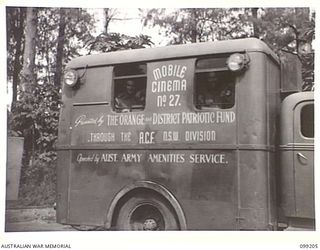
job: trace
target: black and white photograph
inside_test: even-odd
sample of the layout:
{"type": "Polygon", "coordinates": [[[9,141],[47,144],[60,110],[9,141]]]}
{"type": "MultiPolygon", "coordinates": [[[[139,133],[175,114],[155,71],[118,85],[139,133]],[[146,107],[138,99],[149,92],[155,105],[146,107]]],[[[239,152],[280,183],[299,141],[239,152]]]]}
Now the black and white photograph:
{"type": "Polygon", "coordinates": [[[190,247],[229,249],[319,249],[320,243],[318,209],[319,187],[315,165],[316,124],[315,105],[317,71],[316,20],[319,11],[314,2],[280,6],[265,6],[257,1],[253,6],[212,4],[200,6],[177,3],[169,7],[141,3],[116,6],[106,3],[97,6],[72,2],[68,5],[6,1],[2,6],[3,44],[2,48],[3,96],[3,146],[1,212],[3,229],[0,236],[0,249],[92,249],[149,247],[160,249],[188,243],[190,247]]]}

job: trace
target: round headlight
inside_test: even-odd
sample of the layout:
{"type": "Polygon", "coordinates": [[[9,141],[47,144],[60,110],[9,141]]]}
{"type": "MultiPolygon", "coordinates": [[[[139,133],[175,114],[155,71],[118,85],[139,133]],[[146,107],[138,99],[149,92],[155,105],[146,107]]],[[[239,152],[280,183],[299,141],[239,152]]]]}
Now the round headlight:
{"type": "Polygon", "coordinates": [[[64,74],[64,83],[70,87],[72,87],[77,83],[78,79],[78,75],[76,71],[74,70],[67,70],[64,74]]]}
{"type": "Polygon", "coordinates": [[[243,54],[235,53],[236,54],[232,54],[227,60],[227,65],[229,69],[229,70],[234,71],[240,71],[244,68],[245,68],[248,63],[248,61],[247,57],[243,54]]]}

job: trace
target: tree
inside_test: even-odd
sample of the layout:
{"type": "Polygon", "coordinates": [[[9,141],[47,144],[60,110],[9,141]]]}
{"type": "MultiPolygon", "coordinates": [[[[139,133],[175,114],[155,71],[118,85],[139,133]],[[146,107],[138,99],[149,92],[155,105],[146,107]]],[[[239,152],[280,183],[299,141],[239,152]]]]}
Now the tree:
{"type": "MultiPolygon", "coordinates": [[[[54,188],[56,153],[54,147],[57,137],[58,123],[60,103],[60,80],[64,65],[72,57],[79,55],[83,46],[78,40],[84,38],[92,30],[93,24],[90,17],[86,12],[79,9],[35,8],[27,9],[26,30],[20,34],[25,47],[24,55],[19,58],[23,58],[24,66],[20,74],[20,70],[12,68],[9,64],[8,72],[8,76],[11,69],[13,75],[21,75],[21,86],[17,95],[17,100],[12,107],[9,117],[9,135],[24,136],[25,140],[24,151],[23,166],[22,166],[20,195],[25,204],[39,204],[45,202],[54,201],[54,188]],[[43,190],[48,187],[48,193],[43,193],[43,190]],[[67,18],[64,11],[69,11],[67,18]]],[[[19,27],[18,22],[14,20],[17,16],[13,17],[12,11],[7,12],[7,19],[13,19],[13,25],[8,25],[10,34],[19,27]]],[[[9,43],[8,50],[12,51],[16,42],[16,37],[12,37],[9,43]]],[[[16,12],[21,11],[18,7],[16,12]]]]}
{"type": "Polygon", "coordinates": [[[7,71],[8,81],[12,81],[12,93],[13,91],[12,101],[14,104],[17,99],[17,90],[19,83],[19,74],[22,68],[23,43],[24,35],[23,37],[26,15],[26,9],[24,8],[11,7],[7,7],[7,31],[8,29],[7,38],[7,51],[8,49],[7,64],[8,69],[7,71]]]}
{"type": "MultiPolygon", "coordinates": [[[[23,91],[23,95],[21,97],[22,110],[22,114],[25,118],[20,122],[22,122],[23,134],[25,138],[24,149],[29,148],[33,153],[34,145],[33,136],[34,130],[34,126],[32,113],[33,93],[34,87],[36,83],[35,66],[35,51],[37,32],[37,9],[33,8],[27,8],[25,34],[25,41],[23,61],[23,65],[20,82],[21,82],[21,87],[23,91]]],[[[26,159],[32,159],[32,154],[26,159]]],[[[19,103],[15,108],[19,108],[19,103]]]]}
{"type": "Polygon", "coordinates": [[[315,37],[315,13],[310,12],[309,8],[261,8],[256,12],[260,12],[259,17],[248,15],[242,20],[252,22],[259,32],[258,37],[263,40],[279,55],[281,55],[283,51],[298,55],[302,63],[302,68],[303,86],[304,90],[312,90],[314,83],[314,52],[311,48],[311,44],[315,37]]]}
{"type": "Polygon", "coordinates": [[[56,57],[55,62],[56,60],[56,65],[54,79],[54,84],[57,86],[59,86],[61,82],[62,71],[63,63],[63,51],[65,40],[65,34],[67,19],[66,15],[66,11],[64,8],[60,8],[59,15],[60,18],[58,32],[57,42],[56,57]]]}
{"type": "Polygon", "coordinates": [[[111,21],[112,21],[115,16],[117,12],[117,10],[116,9],[106,8],[104,10],[103,8],[105,20],[104,29],[104,33],[106,33],[107,35],[108,31],[109,25],[111,21]]]}
{"type": "Polygon", "coordinates": [[[7,9],[8,31],[11,35],[8,39],[8,55],[10,55],[8,66],[8,81],[12,81],[14,75],[21,75],[20,83],[17,94],[17,99],[9,113],[8,135],[25,136],[24,157],[21,176],[20,200],[26,205],[37,205],[54,203],[55,197],[55,171],[57,155],[54,146],[57,140],[60,103],[61,80],[62,73],[67,62],[72,58],[86,53],[86,47],[96,52],[111,51],[121,49],[132,49],[146,46],[152,42],[145,36],[132,37],[116,33],[104,33],[97,37],[94,35],[94,18],[86,9],[76,8],[71,9],[53,8],[28,8],[25,22],[18,22],[20,12],[27,9],[18,8],[7,9]],[[23,60],[23,69],[12,67],[14,61],[18,37],[14,34],[22,24],[25,28],[25,32],[21,32],[21,48],[25,48],[24,53],[19,56],[19,61],[23,60]]]}
{"type": "Polygon", "coordinates": [[[160,29],[160,33],[170,38],[169,44],[175,44],[201,42],[238,38],[246,36],[248,32],[243,32],[248,25],[239,21],[243,10],[235,9],[226,9],[220,8],[210,9],[196,8],[198,9],[186,8],[181,9],[168,10],[166,9],[140,9],[143,22],[145,26],[158,26],[160,29]]]}
{"type": "Polygon", "coordinates": [[[172,10],[162,9],[141,9],[142,20],[146,26],[158,26],[161,34],[170,38],[169,43],[173,44],[188,43],[231,39],[249,37],[256,37],[265,41],[279,56],[284,51],[297,54],[301,59],[303,67],[303,71],[304,89],[311,89],[313,85],[314,59],[314,54],[312,50],[307,53],[302,49],[309,47],[314,38],[314,13],[310,13],[309,8],[241,8],[219,9],[199,9],[176,9],[172,10]]]}
{"type": "Polygon", "coordinates": [[[136,36],[134,37],[122,34],[116,33],[112,33],[104,34],[106,33],[102,33],[95,37],[93,38],[86,43],[86,47],[88,50],[88,54],[92,54],[92,51],[101,52],[110,52],[120,50],[136,49],[140,48],[144,48],[147,46],[151,46],[152,42],[149,36],[143,35],[136,36]]]}
{"type": "Polygon", "coordinates": [[[178,44],[190,42],[200,42],[208,39],[205,30],[210,27],[214,28],[215,22],[214,17],[217,18],[218,10],[212,10],[204,11],[204,9],[177,9],[169,11],[166,9],[152,9],[148,10],[144,9],[140,9],[143,20],[144,25],[153,27],[157,26],[160,28],[159,33],[166,37],[170,39],[169,44],[178,44]],[[208,18],[209,15],[213,17],[213,20],[208,18]]]}
{"type": "Polygon", "coordinates": [[[91,33],[94,29],[94,21],[93,16],[83,9],[77,8],[72,9],[60,8],[39,8],[39,18],[41,25],[38,26],[39,33],[37,41],[37,47],[38,77],[40,82],[60,86],[61,79],[61,75],[67,62],[72,58],[83,54],[83,50],[84,44],[87,39],[92,37],[91,33]]]}
{"type": "Polygon", "coordinates": [[[125,50],[132,49],[143,48],[147,46],[151,46],[153,44],[149,36],[143,35],[138,35],[134,37],[123,34],[108,31],[109,25],[112,20],[122,20],[116,17],[117,13],[117,9],[104,8],[106,9],[103,9],[105,21],[104,26],[104,31],[95,37],[93,36],[88,39],[85,45],[88,51],[87,54],[91,54],[93,51],[98,52],[109,52],[119,50],[125,50]]]}
{"type": "Polygon", "coordinates": [[[32,91],[32,85],[36,83],[35,68],[35,50],[36,46],[37,28],[37,9],[35,8],[27,8],[26,24],[25,41],[25,45],[23,61],[23,67],[21,76],[21,80],[22,86],[25,92],[31,93],[32,91]]]}

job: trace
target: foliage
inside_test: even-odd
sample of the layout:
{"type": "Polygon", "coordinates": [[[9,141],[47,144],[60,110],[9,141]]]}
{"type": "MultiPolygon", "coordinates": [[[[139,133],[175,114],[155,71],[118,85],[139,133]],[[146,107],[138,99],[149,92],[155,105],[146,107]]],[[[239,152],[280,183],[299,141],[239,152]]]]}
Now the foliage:
{"type": "Polygon", "coordinates": [[[310,45],[314,39],[315,23],[315,15],[307,8],[247,8],[213,9],[202,9],[183,8],[179,9],[140,9],[143,20],[145,26],[156,26],[160,28],[159,33],[169,38],[169,43],[174,44],[189,43],[242,38],[245,37],[256,37],[266,42],[277,54],[281,55],[283,51],[296,54],[300,57],[303,68],[302,74],[304,83],[304,89],[309,89],[313,88],[314,76],[314,51],[304,51],[304,48],[310,47],[310,45]]]}
{"type": "Polygon", "coordinates": [[[109,52],[119,50],[123,50],[143,48],[146,46],[151,46],[149,45],[153,44],[149,36],[143,35],[141,35],[133,37],[127,35],[116,33],[102,33],[96,37],[89,39],[86,43],[86,48],[88,49],[88,53],[89,55],[92,51],[96,51],[100,53],[103,52],[109,52]]]}
{"type": "Polygon", "coordinates": [[[21,27],[23,27],[23,25],[25,17],[25,8],[9,7],[7,7],[7,16],[6,20],[7,24],[7,58],[7,64],[8,68],[7,73],[8,78],[12,78],[14,73],[14,67],[15,55],[21,51],[23,46],[20,40],[22,39],[21,34],[21,27]],[[19,47],[16,46],[18,45],[19,47]]]}
{"type": "Polygon", "coordinates": [[[57,155],[54,148],[57,137],[58,121],[60,104],[60,98],[59,87],[50,84],[48,85],[34,85],[31,93],[24,91],[19,94],[19,99],[12,108],[9,118],[10,133],[13,135],[21,135],[25,137],[24,154],[24,158],[21,175],[20,183],[21,183],[19,195],[24,205],[40,205],[49,202],[53,205],[55,184],[55,167],[57,155]]]}
{"type": "Polygon", "coordinates": [[[19,203],[26,206],[31,205],[31,206],[48,205],[52,205],[55,203],[56,191],[56,160],[50,160],[50,162],[46,162],[42,160],[36,156],[36,160],[34,161],[32,165],[23,165],[23,169],[21,173],[22,174],[20,182],[19,193],[19,203]]]}
{"type": "Polygon", "coordinates": [[[312,43],[315,38],[315,13],[310,12],[310,9],[306,8],[266,8],[264,9],[260,9],[260,17],[254,19],[252,16],[248,15],[246,19],[250,21],[258,27],[259,32],[258,37],[266,42],[276,53],[280,55],[284,52],[287,52],[295,54],[300,58],[302,64],[303,90],[312,90],[314,83],[314,52],[310,48],[312,43]]]}
{"type": "Polygon", "coordinates": [[[84,41],[92,37],[91,32],[94,31],[94,21],[93,16],[84,9],[65,9],[65,17],[60,17],[61,13],[59,8],[40,8],[38,17],[41,24],[38,27],[37,52],[38,81],[41,82],[54,83],[54,75],[62,72],[57,72],[57,51],[59,23],[60,18],[66,18],[65,34],[63,38],[64,42],[63,54],[61,56],[63,60],[63,69],[68,61],[75,57],[79,56],[83,54],[84,41]]]}
{"type": "Polygon", "coordinates": [[[21,61],[22,63],[22,56],[24,52],[24,38],[23,34],[26,16],[26,8],[7,7],[7,19],[6,17],[7,25],[7,70],[7,79],[12,82],[12,100],[16,102],[17,96],[17,87],[19,84],[19,74],[16,73],[21,71],[22,66],[21,61]]]}
{"type": "Polygon", "coordinates": [[[178,44],[192,42],[201,42],[239,38],[248,35],[246,30],[247,24],[241,21],[242,11],[238,10],[218,8],[205,8],[207,9],[199,8],[195,9],[191,8],[182,8],[180,9],[174,9],[170,10],[166,9],[140,9],[143,20],[145,26],[159,27],[160,29],[159,33],[166,37],[169,37],[169,44],[178,44]]]}
{"type": "MultiPolygon", "coordinates": [[[[34,51],[35,55],[36,74],[35,79],[24,75],[24,71],[33,72],[29,64],[28,68],[22,69],[23,53],[20,54],[18,59],[19,67],[13,67],[19,37],[16,35],[17,29],[29,24],[24,20],[26,8],[15,7],[7,10],[8,38],[7,44],[8,58],[8,81],[12,81],[15,77],[22,76],[22,82],[17,88],[17,99],[12,102],[11,109],[8,114],[8,135],[24,137],[24,153],[21,177],[20,200],[26,205],[40,205],[46,203],[53,203],[55,196],[55,177],[56,157],[55,145],[57,138],[61,86],[56,84],[57,74],[61,74],[66,64],[71,58],[93,51],[106,52],[123,49],[133,49],[151,45],[151,41],[149,37],[143,35],[134,37],[115,33],[104,33],[96,37],[93,35],[95,19],[86,9],[77,8],[71,9],[47,8],[37,8],[37,37],[34,51]],[[63,49],[57,47],[62,43],[63,49]],[[62,59],[62,65],[58,66],[62,59]]],[[[21,32],[21,45],[26,41],[27,33],[21,32]]]]}

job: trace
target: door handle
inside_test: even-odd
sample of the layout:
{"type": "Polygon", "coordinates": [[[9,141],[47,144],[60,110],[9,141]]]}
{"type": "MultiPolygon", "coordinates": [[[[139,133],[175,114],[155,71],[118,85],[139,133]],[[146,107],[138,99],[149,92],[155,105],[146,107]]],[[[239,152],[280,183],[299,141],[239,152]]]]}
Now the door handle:
{"type": "Polygon", "coordinates": [[[308,164],[308,160],[306,156],[305,156],[301,153],[297,153],[297,157],[299,161],[302,165],[307,165],[308,164]]]}

